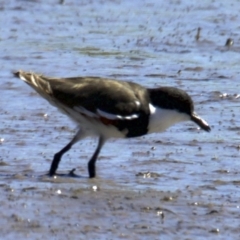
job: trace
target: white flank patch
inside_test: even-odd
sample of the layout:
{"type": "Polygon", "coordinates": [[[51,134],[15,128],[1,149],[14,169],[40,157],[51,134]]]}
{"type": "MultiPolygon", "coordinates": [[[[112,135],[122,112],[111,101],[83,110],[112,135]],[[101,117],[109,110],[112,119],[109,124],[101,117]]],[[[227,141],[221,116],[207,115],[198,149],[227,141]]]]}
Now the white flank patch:
{"type": "Polygon", "coordinates": [[[91,117],[95,118],[99,116],[94,113],[80,106],[74,106],[74,108],[73,109],[78,112],[88,116],[91,117]]]}
{"type": "Polygon", "coordinates": [[[94,113],[80,106],[75,106],[73,109],[78,112],[90,117],[95,118],[103,117],[110,120],[130,120],[138,118],[138,114],[135,114],[127,116],[116,115],[114,114],[108,113],[99,109],[97,109],[97,114],[94,113]]]}
{"type": "Polygon", "coordinates": [[[82,107],[74,107],[74,109],[69,108],[64,105],[58,103],[57,105],[60,110],[74,120],[80,127],[86,131],[88,136],[96,136],[103,135],[105,139],[112,138],[124,138],[127,133],[127,131],[126,130],[120,131],[114,126],[110,125],[106,125],[99,121],[99,116],[89,111],[82,107]],[[89,117],[87,118],[81,114],[83,114],[89,117]]]}
{"type": "Polygon", "coordinates": [[[190,116],[184,113],[181,113],[175,110],[171,110],[159,108],[154,106],[151,104],[149,104],[150,114],[149,124],[149,128],[148,133],[161,132],[165,131],[166,129],[175,124],[179,122],[186,121],[190,120],[190,116]]]}
{"type": "Polygon", "coordinates": [[[125,116],[117,115],[105,112],[99,109],[97,109],[97,113],[101,116],[108,119],[113,120],[130,120],[138,118],[138,114],[134,114],[127,116],[125,116]]]}

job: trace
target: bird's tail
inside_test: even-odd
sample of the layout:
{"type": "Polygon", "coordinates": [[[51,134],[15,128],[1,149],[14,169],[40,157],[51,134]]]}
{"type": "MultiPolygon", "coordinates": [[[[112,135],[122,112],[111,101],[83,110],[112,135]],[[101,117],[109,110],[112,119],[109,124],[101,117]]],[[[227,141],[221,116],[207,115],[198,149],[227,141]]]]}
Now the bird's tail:
{"type": "Polygon", "coordinates": [[[52,90],[49,82],[47,78],[42,75],[37,74],[29,72],[25,72],[20,70],[21,71],[14,72],[13,74],[17,77],[18,77],[29,85],[36,91],[45,98],[49,99],[48,98],[52,95],[52,90]]]}

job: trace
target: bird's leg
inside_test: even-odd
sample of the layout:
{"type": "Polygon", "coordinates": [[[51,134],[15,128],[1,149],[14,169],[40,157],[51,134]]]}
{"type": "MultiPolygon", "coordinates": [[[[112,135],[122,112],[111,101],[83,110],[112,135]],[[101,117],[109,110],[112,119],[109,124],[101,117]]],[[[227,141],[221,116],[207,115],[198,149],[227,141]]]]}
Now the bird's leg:
{"type": "Polygon", "coordinates": [[[54,155],[54,156],[51,166],[49,173],[50,176],[56,175],[55,174],[58,167],[59,163],[61,160],[62,155],[71,149],[72,145],[72,142],[69,142],[64,148],[54,155]]]}
{"type": "Polygon", "coordinates": [[[63,155],[65,153],[70,150],[73,145],[77,142],[82,139],[86,136],[85,132],[80,129],[79,129],[77,133],[74,137],[64,148],[54,155],[54,157],[49,171],[49,175],[52,176],[57,173],[56,172],[56,171],[63,155]]]}
{"type": "Polygon", "coordinates": [[[106,141],[104,137],[100,136],[99,138],[98,145],[93,155],[89,161],[88,164],[89,178],[94,178],[96,176],[96,172],[95,165],[96,161],[101,149],[105,142],[106,141]]]}

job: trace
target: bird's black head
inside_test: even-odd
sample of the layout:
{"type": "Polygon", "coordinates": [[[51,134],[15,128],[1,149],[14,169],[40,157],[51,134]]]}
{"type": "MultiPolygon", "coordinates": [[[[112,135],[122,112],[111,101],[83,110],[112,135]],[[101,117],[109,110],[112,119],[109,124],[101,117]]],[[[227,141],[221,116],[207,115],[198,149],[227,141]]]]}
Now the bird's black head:
{"type": "Polygon", "coordinates": [[[155,106],[165,109],[171,110],[175,110],[181,113],[186,114],[189,116],[189,120],[193,121],[194,122],[202,129],[206,131],[210,131],[211,129],[205,120],[204,120],[197,115],[194,111],[194,104],[190,96],[184,91],[180,89],[172,87],[162,87],[154,89],[149,89],[149,94],[151,103],[155,106]]]}
{"type": "Polygon", "coordinates": [[[190,96],[184,91],[180,89],[172,87],[159,87],[161,88],[151,89],[149,90],[150,94],[150,99],[153,105],[164,109],[175,110],[188,115],[189,115],[190,117],[194,110],[194,107],[193,102],[190,96]]]}

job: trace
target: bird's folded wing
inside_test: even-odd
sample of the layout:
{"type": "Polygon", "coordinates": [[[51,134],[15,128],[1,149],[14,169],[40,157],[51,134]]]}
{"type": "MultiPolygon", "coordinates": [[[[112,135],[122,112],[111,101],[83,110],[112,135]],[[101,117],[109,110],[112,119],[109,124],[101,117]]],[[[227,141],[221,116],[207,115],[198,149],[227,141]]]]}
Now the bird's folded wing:
{"type": "Polygon", "coordinates": [[[142,99],[147,99],[147,93],[146,89],[136,84],[105,79],[92,77],[88,77],[84,78],[72,78],[57,80],[59,79],[52,79],[49,81],[51,88],[53,97],[55,98],[63,104],[77,111],[90,117],[101,117],[113,120],[130,120],[138,118],[139,115],[143,110],[146,114],[149,110],[148,103],[142,99]]]}

